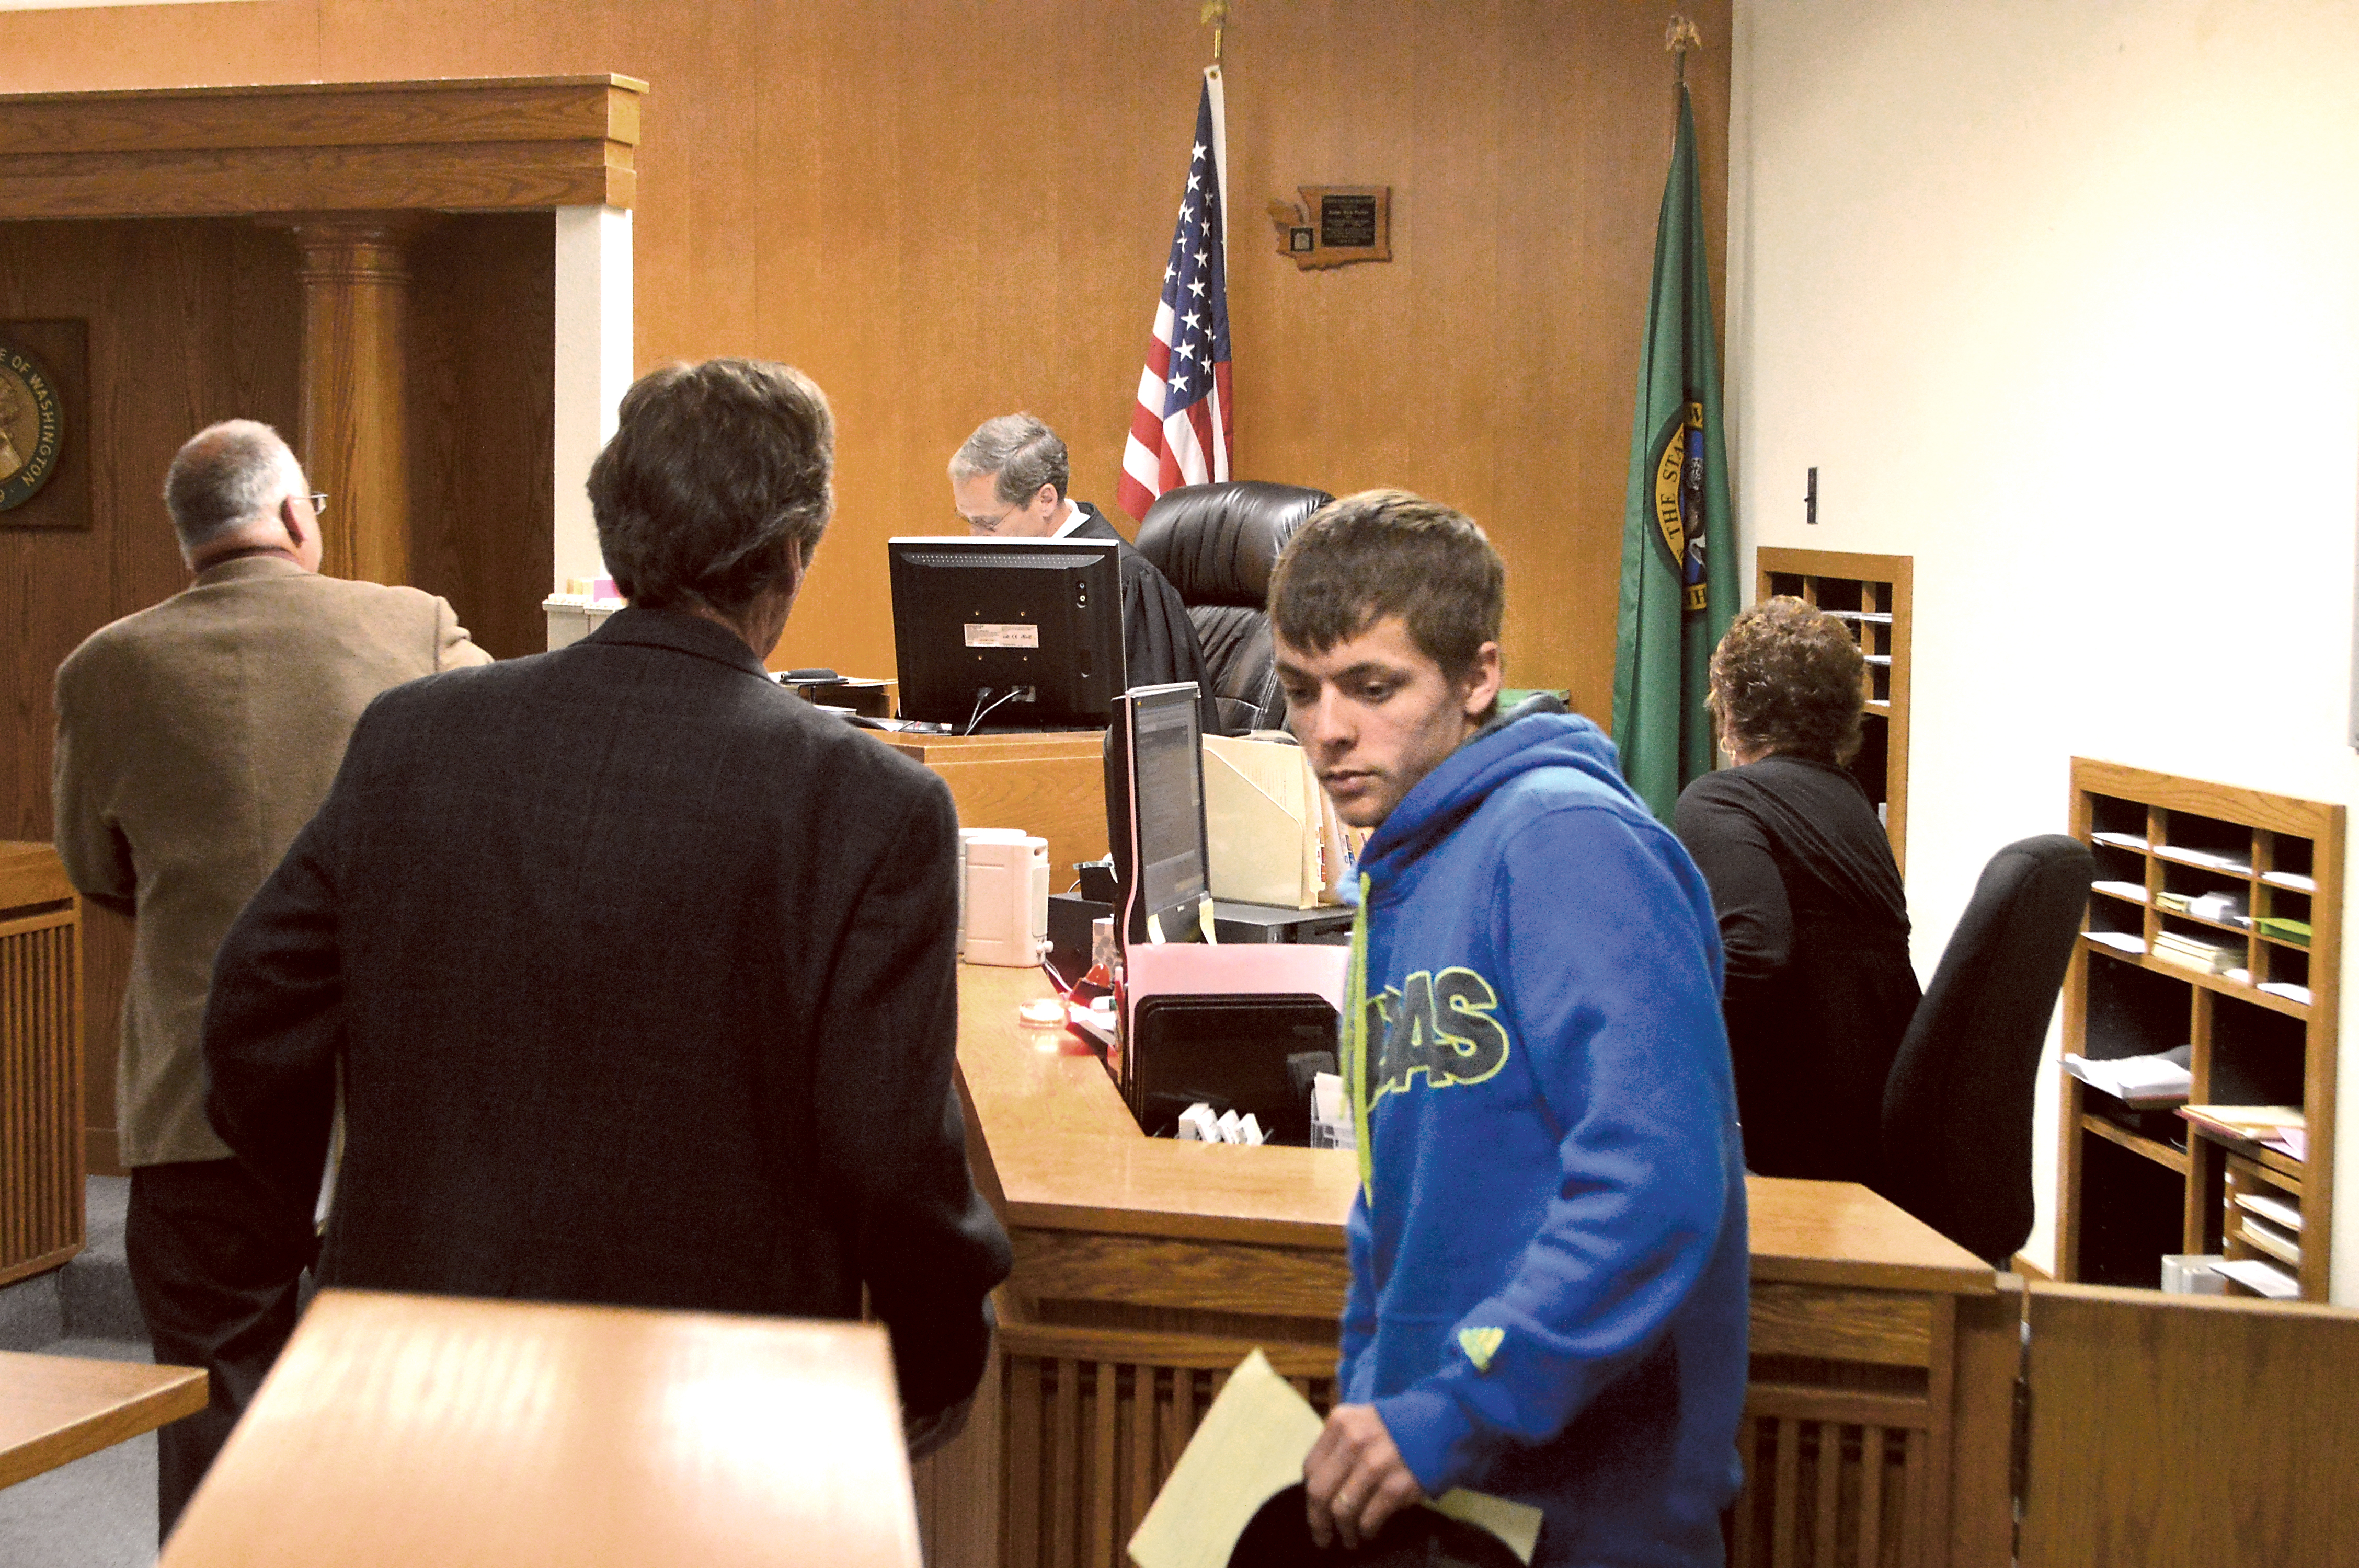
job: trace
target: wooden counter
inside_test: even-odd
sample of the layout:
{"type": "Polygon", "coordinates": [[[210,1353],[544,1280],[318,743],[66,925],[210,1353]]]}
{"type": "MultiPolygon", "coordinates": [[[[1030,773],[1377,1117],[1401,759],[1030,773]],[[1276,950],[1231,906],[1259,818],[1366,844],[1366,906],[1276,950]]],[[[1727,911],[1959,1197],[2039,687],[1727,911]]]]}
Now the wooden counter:
{"type": "MultiPolygon", "coordinates": [[[[1118,1568],[1124,1544],[1228,1369],[1256,1345],[1321,1409],[1332,1399],[1336,1331],[1348,1274],[1343,1231],[1357,1169],[1348,1152],[1182,1143],[1141,1137],[1101,1065],[1056,1031],[1023,1026],[1016,1005],[1049,989],[1036,970],[962,969],[960,1063],[973,1168],[1010,1228],[1016,1265],[1000,1300],[997,1377],[987,1379],[967,1437],[921,1469],[918,1486],[931,1563],[1118,1568]]],[[[1748,1478],[1735,1512],[1732,1563],[2006,1564],[2011,1519],[2006,1469],[2020,1301],[1988,1267],[1863,1186],[1751,1178],[1753,1378],[1741,1441],[1748,1478]]]]}
{"type": "Polygon", "coordinates": [[[201,1368],[103,1360],[59,1355],[0,1352],[0,1488],[10,1486],[205,1409],[209,1396],[207,1375],[201,1368]]]}
{"type": "Polygon", "coordinates": [[[185,1513],[162,1558],[162,1568],[225,1568],[259,1563],[342,1568],[513,1563],[706,1567],[799,1563],[853,1568],[920,1568],[887,1340],[875,1325],[326,1290],[316,1300],[185,1513]]]}
{"type": "Polygon", "coordinates": [[[83,1043],[81,903],[52,847],[47,843],[0,841],[0,1286],[58,1267],[71,1259],[84,1246],[83,1043]]]}

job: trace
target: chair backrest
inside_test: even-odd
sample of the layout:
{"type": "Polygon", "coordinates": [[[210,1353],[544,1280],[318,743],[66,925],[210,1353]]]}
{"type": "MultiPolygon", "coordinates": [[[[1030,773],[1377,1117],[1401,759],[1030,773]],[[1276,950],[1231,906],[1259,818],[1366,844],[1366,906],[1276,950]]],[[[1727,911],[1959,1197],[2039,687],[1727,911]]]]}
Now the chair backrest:
{"type": "Polygon", "coordinates": [[[1903,1039],[1888,1076],[1882,1108],[1882,1193],[1977,1256],[2004,1268],[2032,1227],[2031,1137],[2038,1061],[2094,873],[2090,849],[2068,836],[2043,835],[2007,845],[1989,861],[1903,1039]]]}
{"type": "Polygon", "coordinates": [[[1225,729],[1277,728],[1285,719],[1284,699],[1276,684],[1272,646],[1264,608],[1271,569],[1287,542],[1312,513],[1333,498],[1316,489],[1260,481],[1235,481],[1178,487],[1157,497],[1141,524],[1136,546],[1176,589],[1194,625],[1225,729]]]}

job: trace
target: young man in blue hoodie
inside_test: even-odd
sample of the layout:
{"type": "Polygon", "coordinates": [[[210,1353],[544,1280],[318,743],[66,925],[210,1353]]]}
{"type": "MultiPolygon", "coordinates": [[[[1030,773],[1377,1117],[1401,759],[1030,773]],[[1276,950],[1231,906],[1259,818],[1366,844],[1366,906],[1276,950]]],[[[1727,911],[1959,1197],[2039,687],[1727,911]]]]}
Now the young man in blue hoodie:
{"type": "Polygon", "coordinates": [[[1272,579],[1269,604],[1289,720],[1345,822],[1376,830],[1363,851],[1343,1051],[1364,1177],[1348,1222],[1353,1281],[1343,1328],[1338,1403],[1304,1467],[1311,1532],[1321,1544],[1361,1545],[1399,1508],[1462,1486],[1536,1504],[1544,1513],[1538,1563],[1716,1565],[1724,1561],[1719,1519],[1740,1483],[1734,1438],[1746,1380],[1747,1244],[1742,1154],[1720,1005],[1721,946],[1706,886],[1680,844],[1622,781],[1610,741],[1546,697],[1498,714],[1504,567],[1478,528],[1460,513],[1397,492],[1368,492],[1323,507],[1291,542],[1272,579]]]}

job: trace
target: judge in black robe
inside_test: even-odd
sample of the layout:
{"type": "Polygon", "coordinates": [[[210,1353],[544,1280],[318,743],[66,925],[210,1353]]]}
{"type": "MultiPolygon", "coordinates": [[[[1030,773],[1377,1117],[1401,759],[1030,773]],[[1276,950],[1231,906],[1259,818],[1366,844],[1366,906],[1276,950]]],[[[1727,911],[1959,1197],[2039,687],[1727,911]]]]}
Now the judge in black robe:
{"type": "Polygon", "coordinates": [[[1133,687],[1190,681],[1198,685],[1203,733],[1221,733],[1212,688],[1194,628],[1178,591],[1150,561],[1127,540],[1090,503],[1072,503],[1082,519],[1058,536],[1080,539],[1114,540],[1118,546],[1126,684],[1133,687]]]}
{"type": "Polygon", "coordinates": [[[1197,683],[1203,732],[1220,733],[1216,703],[1198,638],[1177,589],[1093,505],[1069,499],[1070,465],[1065,446],[1053,431],[1027,413],[988,419],[962,447],[949,463],[954,506],[975,535],[1013,540],[1063,537],[1116,542],[1127,687],[1186,682],[1197,683]]]}
{"type": "Polygon", "coordinates": [[[1697,778],[1680,796],[1675,828],[1707,880],[1718,915],[1726,961],[1723,1009],[1734,1059],[1747,1167],[1766,1175],[1876,1183],[1880,1172],[1880,1111],[1886,1077],[1921,993],[1909,957],[1905,892],[1884,828],[1860,784],[1834,760],[1856,747],[1862,661],[1846,628],[1795,600],[1771,600],[1740,616],[1712,663],[1712,689],[1724,742],[1743,765],[1697,778]]]}

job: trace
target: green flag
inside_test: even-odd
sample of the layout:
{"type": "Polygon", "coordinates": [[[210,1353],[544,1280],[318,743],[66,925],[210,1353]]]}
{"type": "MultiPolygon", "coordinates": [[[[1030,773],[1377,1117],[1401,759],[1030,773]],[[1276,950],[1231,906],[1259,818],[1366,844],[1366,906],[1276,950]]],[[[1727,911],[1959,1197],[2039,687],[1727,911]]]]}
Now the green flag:
{"type": "Polygon", "coordinates": [[[1676,144],[1661,207],[1647,328],[1638,382],[1626,496],[1617,624],[1613,730],[1625,777],[1659,818],[1668,821],[1680,788],[1715,763],[1715,738],[1703,703],[1709,658],[1737,609],[1736,561],[1693,122],[1688,91],[1680,85],[1676,144]]]}

